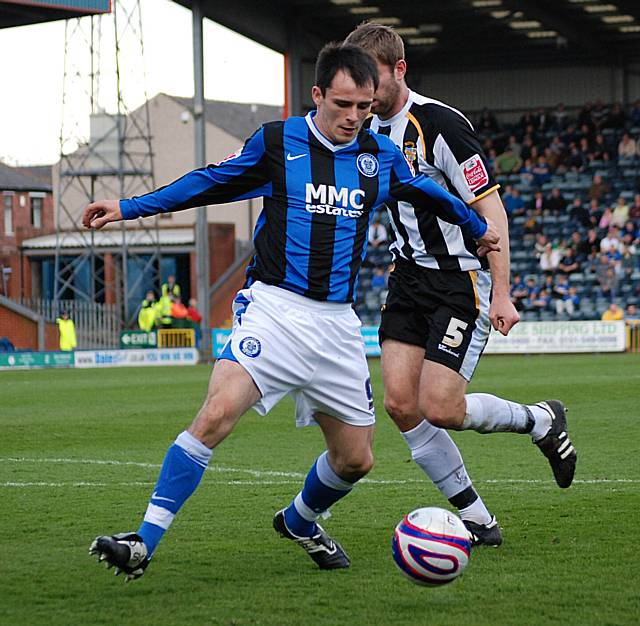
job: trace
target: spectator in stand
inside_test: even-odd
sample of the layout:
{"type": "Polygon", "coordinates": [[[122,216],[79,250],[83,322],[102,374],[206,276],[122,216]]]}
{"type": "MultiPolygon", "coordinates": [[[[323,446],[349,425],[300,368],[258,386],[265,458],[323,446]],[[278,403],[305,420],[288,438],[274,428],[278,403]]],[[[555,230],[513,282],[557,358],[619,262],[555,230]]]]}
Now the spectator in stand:
{"type": "Polygon", "coordinates": [[[631,250],[632,254],[637,254],[635,247],[640,243],[640,223],[638,224],[632,220],[627,220],[621,233],[621,239],[623,243],[629,247],[633,247],[634,249],[631,250]]]}
{"type": "Polygon", "coordinates": [[[602,134],[598,133],[595,138],[592,148],[592,161],[602,161],[606,163],[610,161],[612,157],[611,151],[607,145],[604,137],[602,134]]]}
{"type": "Polygon", "coordinates": [[[526,162],[526,160],[531,158],[532,150],[535,146],[532,136],[527,134],[523,137],[521,145],[520,154],[521,158],[526,162]]]}
{"type": "Polygon", "coordinates": [[[69,311],[63,311],[60,318],[55,319],[59,330],[59,349],[62,351],[73,351],[77,345],[76,332],[75,325],[68,312],[69,311]]]}
{"type": "Polygon", "coordinates": [[[156,300],[154,291],[150,290],[146,292],[146,298],[142,301],[137,321],[140,329],[147,332],[152,330],[156,326],[157,318],[156,300]]]}
{"type": "Polygon", "coordinates": [[[551,152],[554,156],[557,167],[565,163],[567,152],[567,146],[563,142],[559,135],[555,135],[552,140],[548,147],[551,152]]]}
{"type": "Polygon", "coordinates": [[[176,283],[175,276],[169,275],[166,283],[162,284],[161,289],[162,296],[168,295],[175,297],[180,297],[181,293],[180,286],[176,283]]]}
{"type": "Polygon", "coordinates": [[[522,185],[528,187],[532,186],[533,182],[533,162],[531,158],[526,158],[524,162],[523,166],[520,171],[520,177],[522,185]]]}
{"type": "Polygon", "coordinates": [[[624,319],[624,312],[622,308],[617,304],[612,302],[609,306],[607,310],[603,313],[601,319],[604,321],[616,321],[624,319]]]}
{"type": "Polygon", "coordinates": [[[494,114],[486,108],[484,108],[481,113],[476,129],[479,134],[489,134],[493,135],[498,133],[499,127],[497,120],[494,114]]]}
{"type": "Polygon", "coordinates": [[[551,113],[551,128],[559,132],[565,129],[569,122],[569,117],[567,112],[565,109],[565,105],[561,101],[555,108],[551,113]]]}
{"type": "Polygon", "coordinates": [[[546,248],[549,243],[547,237],[541,233],[536,234],[536,240],[534,246],[534,253],[535,257],[539,260],[542,255],[545,251],[546,248]]]}
{"type": "Polygon", "coordinates": [[[536,127],[537,121],[535,115],[532,111],[524,112],[519,121],[518,126],[523,134],[530,134],[533,129],[534,132],[536,127]]]}
{"type": "Polygon", "coordinates": [[[544,212],[553,214],[557,216],[566,214],[567,201],[562,194],[561,190],[557,187],[553,187],[551,193],[545,200],[543,204],[544,212]]]}
{"type": "Polygon", "coordinates": [[[590,252],[590,248],[588,242],[583,238],[581,233],[577,231],[574,231],[571,236],[571,241],[570,246],[573,251],[574,258],[576,259],[578,263],[583,263],[588,257],[590,252]]]}
{"type": "Polygon", "coordinates": [[[386,227],[381,222],[380,217],[375,217],[369,227],[368,234],[368,243],[375,248],[386,245],[388,240],[388,233],[386,227]]]}
{"type": "Polygon", "coordinates": [[[553,274],[557,271],[561,258],[559,251],[553,247],[551,243],[547,243],[539,261],[541,270],[546,274],[553,274]]]}
{"type": "Polygon", "coordinates": [[[620,102],[615,102],[612,106],[605,119],[603,124],[603,128],[606,128],[618,130],[624,129],[628,118],[620,102]]]}
{"type": "Polygon", "coordinates": [[[633,220],[640,220],[640,194],[635,194],[634,201],[629,210],[629,218],[633,220]]]}
{"type": "Polygon", "coordinates": [[[544,207],[545,201],[544,196],[542,190],[538,189],[534,191],[534,195],[529,204],[529,211],[533,211],[537,213],[542,214],[544,207]]]}
{"type": "Polygon", "coordinates": [[[187,319],[191,324],[195,332],[196,347],[199,347],[202,331],[201,327],[202,317],[199,312],[197,308],[197,302],[195,298],[191,298],[188,303],[189,305],[187,309],[187,319]]]}
{"type": "Polygon", "coordinates": [[[533,179],[533,184],[538,187],[541,187],[551,180],[551,170],[546,158],[544,155],[540,155],[532,169],[533,179]]]}
{"type": "Polygon", "coordinates": [[[591,111],[591,117],[594,127],[598,130],[603,127],[606,118],[607,118],[609,111],[601,100],[598,100],[593,107],[591,111]]]}
{"type": "Polygon", "coordinates": [[[622,244],[619,251],[620,256],[619,265],[620,270],[619,274],[623,280],[630,279],[638,265],[636,257],[632,254],[628,246],[622,244]]]}
{"type": "Polygon", "coordinates": [[[591,114],[594,105],[590,102],[586,102],[578,114],[577,123],[579,127],[586,126],[590,128],[593,126],[593,122],[591,114]]]}
{"type": "Polygon", "coordinates": [[[544,107],[539,107],[534,117],[535,119],[535,127],[537,131],[541,134],[545,134],[550,128],[551,124],[551,119],[549,115],[544,107]]]}
{"type": "Polygon", "coordinates": [[[619,251],[620,245],[619,230],[613,225],[608,231],[606,237],[603,238],[600,243],[600,251],[605,254],[611,251],[619,251]]]}
{"type": "Polygon", "coordinates": [[[524,302],[529,295],[529,290],[526,284],[523,280],[521,274],[514,274],[511,284],[511,292],[510,296],[516,310],[520,311],[524,310],[524,302]]]}
{"type": "Polygon", "coordinates": [[[586,244],[588,247],[589,252],[588,255],[598,254],[600,251],[601,240],[596,229],[592,227],[587,233],[586,244]]]}
{"type": "Polygon", "coordinates": [[[387,280],[388,278],[385,267],[379,266],[374,268],[372,277],[371,282],[371,286],[373,289],[380,290],[386,289],[388,284],[387,280]]]}
{"type": "Polygon", "coordinates": [[[607,298],[613,298],[616,296],[618,285],[618,279],[611,261],[607,254],[602,254],[598,257],[598,261],[595,270],[597,281],[598,282],[601,296],[607,298]]]}
{"type": "Polygon", "coordinates": [[[507,145],[516,156],[522,157],[522,145],[518,141],[516,135],[510,135],[508,139],[507,145]]]}
{"type": "Polygon", "coordinates": [[[174,297],[172,302],[171,309],[171,316],[173,319],[173,328],[184,328],[187,319],[188,313],[187,307],[181,301],[180,297],[174,297]]]}
{"type": "Polygon", "coordinates": [[[605,198],[610,192],[610,188],[608,184],[604,181],[602,175],[596,173],[593,177],[591,185],[589,189],[588,194],[589,198],[593,200],[594,199],[599,201],[605,198]]]}
{"type": "Polygon", "coordinates": [[[603,209],[601,209],[598,199],[592,199],[589,203],[589,209],[590,219],[592,227],[597,228],[600,220],[603,214],[603,209]]]}
{"type": "Polygon", "coordinates": [[[557,314],[567,313],[568,315],[573,316],[579,307],[581,299],[577,292],[577,288],[574,286],[568,286],[567,290],[565,294],[555,299],[555,306],[557,314]]]}
{"type": "Polygon", "coordinates": [[[633,105],[630,111],[629,118],[632,127],[640,127],[640,100],[636,100],[633,105]]]}
{"type": "Polygon", "coordinates": [[[494,167],[496,174],[510,174],[519,172],[523,164],[522,158],[513,152],[513,151],[509,145],[507,145],[503,153],[496,157],[494,167]]]}
{"type": "Polygon", "coordinates": [[[564,255],[559,262],[558,269],[561,274],[567,275],[576,272],[580,272],[580,264],[576,257],[573,247],[568,247],[565,251],[564,255]]]}
{"type": "Polygon", "coordinates": [[[582,153],[575,142],[571,142],[569,145],[569,149],[566,161],[567,169],[574,172],[583,172],[588,161],[588,157],[582,153]]]}
{"type": "Polygon", "coordinates": [[[503,203],[509,216],[521,216],[525,214],[525,204],[518,188],[511,188],[510,196],[503,196],[503,203]]]}
{"type": "Polygon", "coordinates": [[[602,231],[606,230],[612,225],[613,215],[613,209],[610,207],[605,207],[601,217],[598,223],[598,228],[602,231]]]}
{"type": "Polygon", "coordinates": [[[551,300],[552,300],[550,292],[545,289],[541,289],[537,296],[533,299],[531,303],[534,310],[545,311],[550,310],[551,300]]]}
{"type": "Polygon", "coordinates": [[[612,224],[621,228],[623,227],[629,216],[629,207],[624,197],[623,196],[619,196],[613,209],[612,214],[611,222],[612,224]]]}
{"type": "Polygon", "coordinates": [[[622,137],[618,145],[618,155],[620,159],[633,159],[638,153],[638,147],[636,141],[632,138],[628,132],[625,132],[622,137]]]}
{"type": "Polygon", "coordinates": [[[167,289],[167,293],[163,293],[155,306],[157,313],[158,324],[160,328],[168,329],[172,327],[173,321],[171,314],[174,296],[170,295],[167,289]]]}
{"type": "Polygon", "coordinates": [[[626,309],[624,317],[625,321],[632,321],[636,322],[640,321],[640,312],[635,304],[629,304],[626,309]]]}
{"type": "Polygon", "coordinates": [[[582,198],[578,196],[574,198],[569,211],[570,220],[584,227],[589,227],[591,223],[588,209],[584,206],[582,198]]]}

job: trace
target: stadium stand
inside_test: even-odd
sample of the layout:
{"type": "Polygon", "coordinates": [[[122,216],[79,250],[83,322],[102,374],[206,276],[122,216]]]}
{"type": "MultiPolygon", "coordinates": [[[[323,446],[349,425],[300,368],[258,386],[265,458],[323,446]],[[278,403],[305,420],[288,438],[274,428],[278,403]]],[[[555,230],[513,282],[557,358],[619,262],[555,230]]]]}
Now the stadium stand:
{"type": "MultiPolygon", "coordinates": [[[[560,104],[554,111],[535,110],[522,116],[520,122],[478,125],[478,131],[487,155],[502,155],[507,146],[519,153],[523,164],[519,171],[495,174],[503,195],[515,189],[520,197],[509,214],[513,290],[522,289],[512,296],[523,320],[531,321],[599,319],[613,301],[626,310],[640,303],[640,102],[636,102],[625,112],[619,104],[587,103],[572,119],[560,104]],[[540,235],[544,235],[554,254],[556,267],[541,264],[540,235]],[[564,274],[569,281],[557,278],[564,274]]],[[[386,287],[371,286],[376,267],[388,267],[392,257],[385,246],[369,247],[365,264],[360,275],[356,309],[364,325],[378,325],[381,305],[386,295],[386,287]]],[[[380,220],[392,234],[386,211],[381,211],[380,220]]]]}

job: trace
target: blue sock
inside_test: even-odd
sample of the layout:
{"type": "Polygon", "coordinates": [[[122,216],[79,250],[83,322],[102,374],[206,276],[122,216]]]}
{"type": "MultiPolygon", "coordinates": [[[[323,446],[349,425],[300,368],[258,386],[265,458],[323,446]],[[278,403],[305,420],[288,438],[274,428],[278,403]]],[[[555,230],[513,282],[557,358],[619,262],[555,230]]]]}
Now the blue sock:
{"type": "Polygon", "coordinates": [[[326,450],[316,461],[307,475],[303,489],[284,511],[286,526],[294,535],[301,537],[309,537],[316,533],[316,521],[318,517],[335,503],[350,492],[354,484],[339,477],[330,466],[328,460],[328,454],[326,450]]]}
{"type": "Polygon", "coordinates": [[[185,430],[177,438],[167,451],[162,468],[143,521],[138,531],[148,549],[148,556],[150,557],[164,534],[171,524],[177,512],[196,489],[211,457],[213,451],[185,430]]]}

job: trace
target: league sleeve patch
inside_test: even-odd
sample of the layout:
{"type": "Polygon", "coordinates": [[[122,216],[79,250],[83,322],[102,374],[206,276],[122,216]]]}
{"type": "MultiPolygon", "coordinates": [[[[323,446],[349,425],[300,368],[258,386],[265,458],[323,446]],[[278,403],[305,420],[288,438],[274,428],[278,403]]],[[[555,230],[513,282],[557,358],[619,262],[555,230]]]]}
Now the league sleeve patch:
{"type": "Polygon", "coordinates": [[[466,182],[471,192],[474,192],[486,185],[489,181],[489,177],[484,163],[479,155],[480,154],[475,154],[460,165],[463,174],[466,182]]]}

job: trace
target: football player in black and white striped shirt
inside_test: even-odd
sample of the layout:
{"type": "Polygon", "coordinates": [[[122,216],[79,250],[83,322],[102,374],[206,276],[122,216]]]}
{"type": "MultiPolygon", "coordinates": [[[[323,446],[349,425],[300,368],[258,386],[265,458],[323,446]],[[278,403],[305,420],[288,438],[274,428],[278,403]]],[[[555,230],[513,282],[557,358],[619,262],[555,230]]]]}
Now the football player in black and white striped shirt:
{"type": "Polygon", "coordinates": [[[577,456],[567,434],[565,407],[559,400],[526,405],[482,393],[466,394],[466,390],[487,341],[492,326],[505,336],[520,319],[510,299],[508,223],[496,184],[471,123],[462,113],[443,103],[410,91],[405,81],[406,64],[402,39],[392,28],[371,22],[362,24],[348,36],[344,43],[359,45],[372,54],[378,65],[380,83],[374,97],[370,126],[373,131],[390,136],[416,170],[427,175],[496,224],[500,230],[501,250],[487,254],[457,228],[402,201],[387,205],[395,240],[390,246],[396,266],[389,279],[389,294],[382,312],[380,336],[386,409],[403,434],[415,461],[459,511],[476,544],[500,545],[502,539],[499,526],[473,487],[457,447],[444,428],[459,430],[471,429],[482,433],[505,432],[528,433],[549,461],[559,487],[571,486],[577,456]]]}

